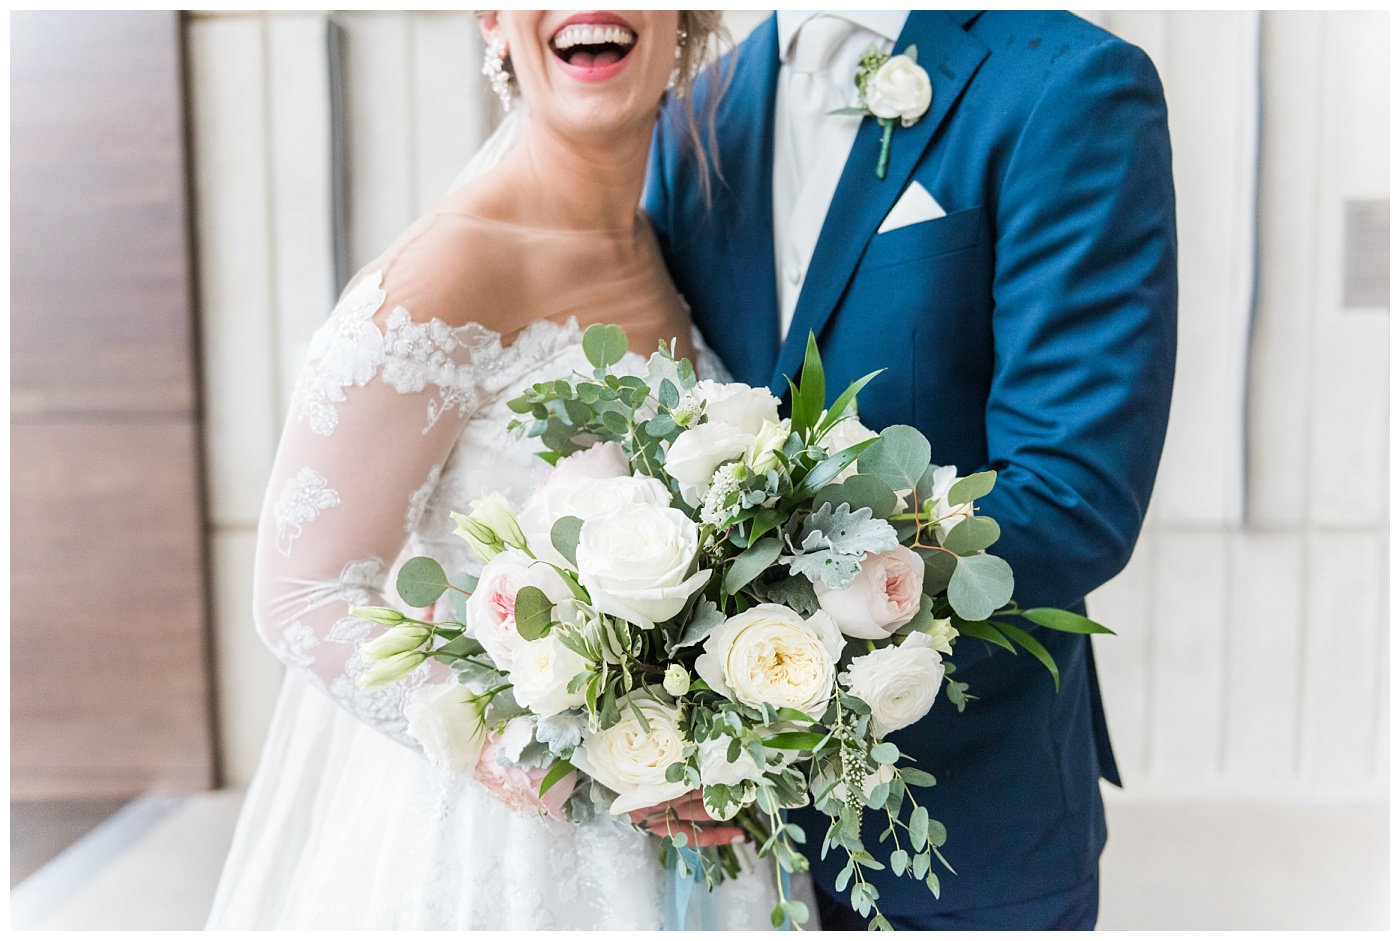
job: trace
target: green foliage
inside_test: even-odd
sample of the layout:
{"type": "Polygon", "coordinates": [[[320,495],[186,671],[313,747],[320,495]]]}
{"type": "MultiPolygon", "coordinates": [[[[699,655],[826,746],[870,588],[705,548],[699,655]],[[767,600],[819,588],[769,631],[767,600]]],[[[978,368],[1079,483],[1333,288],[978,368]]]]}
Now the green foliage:
{"type": "Polygon", "coordinates": [[[1059,688],[1059,671],[1053,658],[1043,645],[1028,633],[1012,624],[998,621],[989,622],[989,626],[995,629],[1024,648],[1046,667],[1052,677],[1057,692],[1059,688]]]}
{"type": "Polygon", "coordinates": [[[736,594],[775,562],[781,553],[781,544],[777,538],[766,538],[755,542],[737,556],[725,576],[722,588],[726,594],[732,595],[736,594]]]}
{"type": "Polygon", "coordinates": [[[1083,634],[1115,634],[1112,630],[1085,617],[1069,611],[1050,608],[1032,608],[1018,613],[1037,624],[1058,631],[1083,634]]]}
{"type": "Polygon", "coordinates": [[[985,471],[970,475],[960,480],[951,487],[946,498],[946,503],[951,507],[968,503],[988,494],[994,488],[997,477],[996,471],[985,471]]]}
{"type": "Polygon", "coordinates": [[[600,371],[621,361],[627,351],[627,337],[625,331],[620,327],[613,325],[593,324],[585,330],[582,340],[583,351],[591,364],[600,371]]]}
{"type": "Polygon", "coordinates": [[[872,475],[881,479],[893,490],[914,490],[930,464],[931,450],[928,440],[916,429],[906,425],[894,425],[883,430],[871,446],[860,455],[858,466],[859,473],[872,475]]]}
{"type": "Polygon", "coordinates": [[[577,517],[565,516],[558,519],[553,526],[550,533],[551,544],[570,564],[576,566],[576,553],[583,521],[577,517]]]}
{"type": "Polygon", "coordinates": [[[561,780],[567,776],[569,772],[574,770],[574,766],[567,761],[558,760],[550,769],[541,781],[538,794],[542,798],[554,786],[561,780]]]}
{"type": "Polygon", "coordinates": [[[515,620],[518,633],[525,640],[529,641],[538,639],[548,633],[550,627],[553,604],[542,590],[532,585],[526,585],[519,589],[515,602],[515,620]]]}
{"type": "Polygon", "coordinates": [[[886,519],[893,514],[897,503],[897,497],[891,488],[879,477],[866,474],[854,474],[842,482],[829,484],[813,496],[812,505],[819,507],[826,503],[835,506],[846,504],[853,510],[869,508],[875,518],[886,519]]]}
{"type": "Polygon", "coordinates": [[[791,429],[807,443],[815,440],[813,434],[825,405],[825,376],[814,334],[809,332],[803,367],[798,382],[791,385],[791,429]]]}
{"type": "Polygon", "coordinates": [[[1014,583],[1011,568],[1005,561],[995,556],[982,554],[960,557],[951,578],[947,590],[948,601],[961,618],[971,621],[983,621],[1012,598],[1014,583]]]}
{"type": "Polygon", "coordinates": [[[398,593],[405,603],[415,608],[425,608],[432,605],[451,586],[442,567],[436,560],[422,556],[409,558],[400,568],[396,583],[398,593]]]}
{"type": "Polygon", "coordinates": [[[1015,654],[1015,648],[1005,636],[988,622],[984,620],[967,620],[955,615],[953,619],[953,626],[963,635],[973,637],[992,643],[1015,654]]]}
{"type": "Polygon", "coordinates": [[[864,507],[854,511],[846,504],[834,507],[828,502],[810,514],[804,522],[801,551],[784,557],[792,573],[805,575],[813,582],[820,580],[832,588],[840,590],[849,586],[859,572],[861,562],[867,554],[892,550],[899,545],[895,532],[887,521],[872,517],[870,508],[864,507]]]}
{"type": "Polygon", "coordinates": [[[960,556],[967,556],[986,549],[996,542],[1000,534],[1000,527],[992,518],[972,516],[964,519],[955,525],[942,542],[944,548],[960,556]]]}

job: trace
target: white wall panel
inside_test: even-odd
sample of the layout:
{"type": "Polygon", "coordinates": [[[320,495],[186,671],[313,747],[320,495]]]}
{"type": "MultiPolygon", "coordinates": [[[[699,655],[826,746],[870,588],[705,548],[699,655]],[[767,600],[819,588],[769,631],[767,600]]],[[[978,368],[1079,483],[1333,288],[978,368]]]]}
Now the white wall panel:
{"type": "Polygon", "coordinates": [[[1135,552],[1123,572],[1090,597],[1087,602],[1089,616],[1116,632],[1116,636],[1094,638],[1093,646],[1111,739],[1120,771],[1129,786],[1142,780],[1147,764],[1150,697],[1155,665],[1152,659],[1153,601],[1153,577],[1156,551],[1155,536],[1149,531],[1139,542],[1135,552]]]}
{"type": "Polygon", "coordinates": [[[411,22],[413,50],[413,92],[415,99],[415,214],[425,211],[439,201],[451,183],[484,141],[489,130],[490,92],[481,75],[483,45],[474,15],[468,12],[433,12],[413,12],[411,22]]]}
{"type": "Polygon", "coordinates": [[[259,16],[193,20],[189,29],[198,271],[210,514],[214,524],[255,525],[270,470],[281,413],[276,397],[276,340],[269,186],[264,30],[259,16]]]}

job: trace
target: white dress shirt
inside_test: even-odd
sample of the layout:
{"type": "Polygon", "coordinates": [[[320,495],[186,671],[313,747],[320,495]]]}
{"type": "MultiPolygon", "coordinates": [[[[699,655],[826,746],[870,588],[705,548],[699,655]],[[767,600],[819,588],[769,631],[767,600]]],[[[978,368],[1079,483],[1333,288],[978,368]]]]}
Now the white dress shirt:
{"type": "MultiPolygon", "coordinates": [[[[855,107],[858,96],[853,80],[860,59],[873,45],[890,54],[907,18],[909,11],[777,11],[780,68],[777,84],[774,123],[773,196],[774,240],[781,336],[786,338],[820,231],[862,119],[858,116],[826,115],[815,118],[825,125],[819,133],[828,143],[809,163],[804,179],[794,157],[794,119],[787,101],[793,62],[802,27],[816,16],[833,16],[849,21],[855,29],[832,53],[826,68],[827,78],[842,99],[836,107],[855,107]]],[[[870,155],[872,174],[876,155],[870,155]]]]}

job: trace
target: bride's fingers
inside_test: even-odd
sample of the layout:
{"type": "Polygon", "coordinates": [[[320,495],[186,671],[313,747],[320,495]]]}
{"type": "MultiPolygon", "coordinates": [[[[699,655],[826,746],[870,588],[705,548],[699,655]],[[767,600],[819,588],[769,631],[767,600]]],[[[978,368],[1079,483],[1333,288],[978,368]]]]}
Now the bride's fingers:
{"type": "Polygon", "coordinates": [[[725,845],[740,841],[745,837],[744,832],[738,827],[721,825],[703,826],[692,820],[679,819],[674,815],[667,815],[663,817],[649,819],[643,822],[648,831],[659,836],[671,836],[681,832],[687,836],[689,845],[698,846],[710,846],[725,845]]]}

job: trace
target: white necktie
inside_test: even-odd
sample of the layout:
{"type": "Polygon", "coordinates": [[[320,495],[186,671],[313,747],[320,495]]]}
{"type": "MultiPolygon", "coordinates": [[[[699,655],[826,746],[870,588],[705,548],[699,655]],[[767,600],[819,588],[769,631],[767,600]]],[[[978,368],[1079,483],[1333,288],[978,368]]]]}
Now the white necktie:
{"type": "Polygon", "coordinates": [[[820,15],[804,23],[797,35],[788,90],[788,95],[795,191],[800,192],[814,163],[829,140],[827,130],[829,113],[846,105],[844,97],[833,84],[828,69],[832,56],[857,27],[849,21],[835,16],[820,15]]]}

